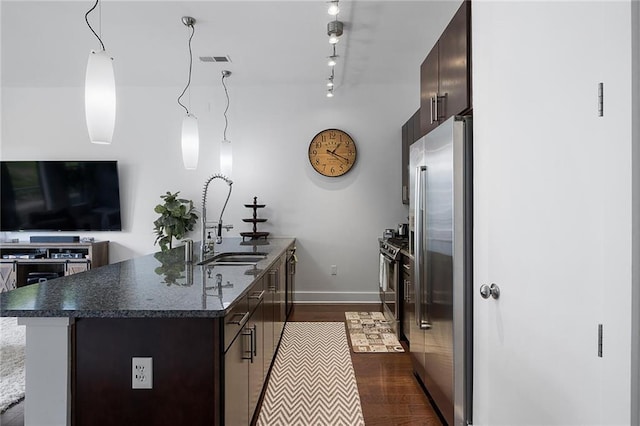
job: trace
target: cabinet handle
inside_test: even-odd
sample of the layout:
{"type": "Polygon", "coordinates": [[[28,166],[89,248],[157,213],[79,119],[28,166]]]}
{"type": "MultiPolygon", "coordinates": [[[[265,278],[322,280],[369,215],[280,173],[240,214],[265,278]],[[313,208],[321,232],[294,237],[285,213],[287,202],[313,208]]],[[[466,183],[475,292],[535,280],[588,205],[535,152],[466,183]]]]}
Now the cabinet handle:
{"type": "Polygon", "coordinates": [[[233,324],[237,325],[242,326],[245,324],[249,317],[250,312],[245,312],[247,313],[239,313],[232,315],[231,319],[226,323],[228,324],[233,324]],[[242,318],[238,321],[233,319],[238,317],[242,318]]]}
{"type": "Polygon", "coordinates": [[[274,282],[275,280],[275,284],[271,286],[270,285],[270,289],[274,291],[278,291],[279,289],[279,284],[280,278],[279,269],[277,269],[269,271],[270,278],[273,277],[275,277],[274,282]]]}
{"type": "Polygon", "coordinates": [[[435,122],[437,122],[441,121],[441,119],[445,117],[445,107],[444,102],[446,102],[447,93],[446,95],[446,92],[443,96],[437,95],[435,98],[435,122]],[[442,109],[442,113],[439,112],[438,104],[439,102],[443,102],[442,109]]]}
{"type": "Polygon", "coordinates": [[[250,339],[250,347],[249,351],[244,350],[242,351],[246,354],[248,351],[249,355],[249,356],[244,355],[243,354],[242,359],[246,360],[250,360],[252,364],[254,359],[253,350],[253,331],[250,327],[249,329],[244,329],[242,333],[240,334],[243,336],[248,336],[250,339]]]}
{"type": "MultiPolygon", "coordinates": [[[[434,102],[436,102],[435,98],[431,96],[430,101],[430,124],[433,124],[434,122],[434,102]]],[[[437,112],[437,103],[436,105],[436,114],[437,112]]]]}
{"type": "Polygon", "coordinates": [[[248,297],[249,299],[262,300],[263,297],[265,292],[264,290],[260,291],[261,292],[256,291],[254,292],[248,297]]]}
{"type": "Polygon", "coordinates": [[[434,121],[437,122],[439,121],[438,104],[439,96],[435,95],[437,96],[434,97],[435,107],[434,121]]]}
{"type": "Polygon", "coordinates": [[[252,352],[253,354],[251,363],[252,361],[253,363],[253,356],[257,356],[257,325],[254,324],[251,330],[252,332],[252,337],[251,341],[252,345],[252,352]]]}

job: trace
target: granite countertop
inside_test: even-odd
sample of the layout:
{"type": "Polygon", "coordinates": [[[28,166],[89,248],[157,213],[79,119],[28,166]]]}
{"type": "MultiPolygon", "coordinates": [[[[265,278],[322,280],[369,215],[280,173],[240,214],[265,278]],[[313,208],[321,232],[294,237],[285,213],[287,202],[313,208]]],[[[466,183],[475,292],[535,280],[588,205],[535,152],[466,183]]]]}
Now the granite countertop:
{"type": "Polygon", "coordinates": [[[166,252],[160,252],[90,270],[86,272],[58,278],[49,282],[25,286],[0,294],[0,316],[35,317],[109,317],[113,318],[140,317],[220,317],[225,315],[239,297],[244,295],[255,281],[267,272],[273,264],[295,240],[291,238],[279,238],[242,242],[242,238],[226,238],[221,245],[215,245],[215,252],[263,252],[269,255],[255,265],[199,265],[199,243],[194,243],[194,259],[192,263],[185,263],[184,247],[178,247],[166,252]]]}

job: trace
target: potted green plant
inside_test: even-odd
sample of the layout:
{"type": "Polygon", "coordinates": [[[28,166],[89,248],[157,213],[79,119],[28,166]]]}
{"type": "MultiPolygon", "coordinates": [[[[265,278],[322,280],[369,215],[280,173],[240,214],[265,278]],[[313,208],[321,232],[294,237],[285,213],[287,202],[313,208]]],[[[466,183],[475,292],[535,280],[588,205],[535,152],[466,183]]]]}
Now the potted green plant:
{"type": "Polygon", "coordinates": [[[195,224],[198,218],[192,200],[178,198],[179,191],[173,194],[168,191],[165,195],[160,196],[165,202],[157,205],[153,210],[161,216],[154,221],[154,228],[156,235],[156,239],[154,244],[159,244],[163,252],[172,248],[172,242],[174,238],[178,240],[182,239],[188,231],[192,231],[195,224]]]}

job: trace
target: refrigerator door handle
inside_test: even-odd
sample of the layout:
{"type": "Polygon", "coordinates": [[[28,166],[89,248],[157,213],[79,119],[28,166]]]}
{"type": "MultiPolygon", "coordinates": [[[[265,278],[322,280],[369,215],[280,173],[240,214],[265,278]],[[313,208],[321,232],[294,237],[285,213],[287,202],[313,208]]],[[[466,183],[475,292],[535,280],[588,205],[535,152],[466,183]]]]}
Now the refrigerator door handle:
{"type": "Polygon", "coordinates": [[[427,170],[426,166],[416,166],[414,204],[415,236],[415,258],[414,269],[415,275],[414,279],[415,297],[415,311],[416,323],[419,328],[425,330],[430,329],[431,325],[428,320],[428,315],[425,302],[427,291],[427,284],[425,266],[426,250],[423,254],[423,244],[426,239],[426,230],[424,226],[426,215],[426,210],[425,206],[427,170]]]}

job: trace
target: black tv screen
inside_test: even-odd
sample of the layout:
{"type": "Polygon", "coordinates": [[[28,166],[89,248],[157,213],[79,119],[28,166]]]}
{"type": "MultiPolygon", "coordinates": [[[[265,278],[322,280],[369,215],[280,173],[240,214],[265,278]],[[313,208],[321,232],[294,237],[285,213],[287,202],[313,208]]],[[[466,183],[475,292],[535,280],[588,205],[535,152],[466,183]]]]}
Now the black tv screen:
{"type": "Polygon", "coordinates": [[[121,231],[121,222],[118,171],[116,161],[1,161],[0,231],[121,231]]]}

